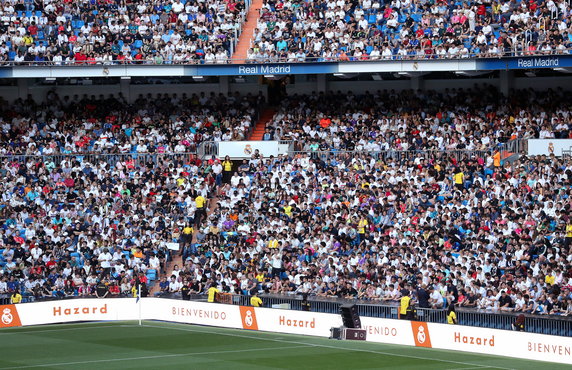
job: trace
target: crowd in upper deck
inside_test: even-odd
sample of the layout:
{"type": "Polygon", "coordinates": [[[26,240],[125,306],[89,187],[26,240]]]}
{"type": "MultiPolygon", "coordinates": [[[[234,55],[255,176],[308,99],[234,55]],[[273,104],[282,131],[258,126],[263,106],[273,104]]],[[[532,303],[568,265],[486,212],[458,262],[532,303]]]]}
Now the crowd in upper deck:
{"type": "MultiPolygon", "coordinates": [[[[399,0],[386,1],[364,0],[269,1],[264,0],[247,58],[249,62],[298,62],[310,60],[332,61],[422,58],[463,58],[508,55],[568,54],[572,38],[569,3],[564,0],[445,1],[399,0]]],[[[170,0],[166,1],[98,0],[66,1],[44,0],[5,0],[0,5],[0,61],[22,63],[84,64],[141,63],[168,64],[197,63],[228,63],[245,21],[247,3],[242,0],[170,0]]]]}
{"type": "Polygon", "coordinates": [[[143,1],[121,0],[57,1],[53,0],[5,0],[0,5],[0,60],[14,62],[66,64],[71,63],[94,64],[129,63],[179,64],[184,63],[226,63],[238,38],[246,9],[244,0],[211,0],[207,1],[173,0],[165,1],[147,0],[143,1]]]}
{"type": "Polygon", "coordinates": [[[382,60],[395,59],[496,57],[506,55],[513,56],[555,54],[568,54],[572,40],[570,17],[570,4],[566,1],[517,1],[513,0],[487,1],[439,1],[397,0],[388,1],[360,0],[353,1],[337,0],[283,1],[265,0],[249,54],[249,62],[288,61],[382,60]]]}

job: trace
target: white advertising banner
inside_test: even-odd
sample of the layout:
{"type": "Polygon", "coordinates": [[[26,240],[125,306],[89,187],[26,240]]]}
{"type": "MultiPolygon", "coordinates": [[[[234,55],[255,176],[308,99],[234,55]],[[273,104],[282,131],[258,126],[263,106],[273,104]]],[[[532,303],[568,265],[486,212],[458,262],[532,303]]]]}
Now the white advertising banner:
{"type": "Polygon", "coordinates": [[[541,155],[548,155],[553,154],[556,156],[562,156],[562,150],[572,150],[572,139],[528,139],[528,156],[541,155]]]}
{"type": "Polygon", "coordinates": [[[366,329],[367,337],[366,341],[394,344],[415,346],[415,343],[413,339],[411,323],[410,321],[401,320],[383,319],[367,317],[361,317],[362,328],[366,329]]]}
{"type": "Polygon", "coordinates": [[[292,310],[262,308],[242,307],[243,317],[253,317],[252,326],[244,325],[246,329],[285,333],[307,335],[325,337],[330,337],[330,328],[342,326],[342,320],[340,315],[292,310]],[[254,310],[253,313],[248,311],[254,310]]]}
{"type": "Polygon", "coordinates": [[[135,298],[127,299],[116,299],[80,299],[60,300],[17,305],[12,307],[17,308],[17,313],[22,326],[71,322],[80,321],[107,321],[134,320],[138,318],[137,302],[135,298]]]}
{"type": "Polygon", "coordinates": [[[241,319],[240,306],[189,301],[155,298],[143,298],[142,315],[142,319],[156,320],[182,323],[233,328],[242,328],[241,319]]]}
{"type": "Polygon", "coordinates": [[[520,332],[455,325],[436,324],[428,323],[431,343],[433,348],[471,352],[514,357],[572,364],[572,338],[520,332]]]}
{"type": "Polygon", "coordinates": [[[233,141],[231,142],[225,141],[218,143],[219,149],[219,158],[223,158],[228,155],[232,159],[250,159],[257,149],[260,154],[266,158],[271,156],[275,157],[282,153],[279,149],[279,141],[233,141]]]}
{"type": "MultiPolygon", "coordinates": [[[[329,337],[331,328],[342,326],[341,315],[290,310],[240,306],[212,303],[155,298],[142,298],[139,304],[134,298],[116,299],[76,299],[0,306],[0,328],[81,321],[116,321],[142,319],[262,331],[329,337]]],[[[361,317],[362,327],[367,331],[367,341],[469,352],[572,364],[572,337],[553,336],[503,330],[400,320],[361,317]]]]}

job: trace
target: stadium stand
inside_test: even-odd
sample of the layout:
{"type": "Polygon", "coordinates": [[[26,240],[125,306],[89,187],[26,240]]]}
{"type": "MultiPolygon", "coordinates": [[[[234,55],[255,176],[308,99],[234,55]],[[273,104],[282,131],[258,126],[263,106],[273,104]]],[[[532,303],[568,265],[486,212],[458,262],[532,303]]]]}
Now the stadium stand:
{"type": "Polygon", "coordinates": [[[494,57],[503,55],[568,54],[572,40],[569,21],[570,5],[567,1],[530,2],[526,1],[468,1],[434,2],[398,0],[384,2],[367,0],[353,1],[279,1],[264,1],[257,28],[252,39],[252,46],[248,58],[250,62],[300,61],[332,61],[400,59],[494,57]]]}
{"type": "MultiPolygon", "coordinates": [[[[427,58],[463,58],[507,55],[568,54],[572,39],[569,1],[551,1],[543,2],[528,1],[471,2],[377,1],[292,1],[263,1],[257,26],[252,36],[252,47],[245,57],[250,62],[334,61],[427,58]]],[[[7,63],[100,64],[125,63],[173,64],[192,63],[228,63],[236,47],[250,4],[242,0],[213,0],[198,2],[189,0],[157,1],[97,1],[73,2],[8,0],[0,5],[0,60],[7,63]]]]}
{"type": "Polygon", "coordinates": [[[558,136],[571,137],[569,93],[558,90],[537,94],[530,90],[514,92],[518,100],[504,98],[491,88],[420,93],[383,91],[361,95],[323,94],[286,97],[267,127],[270,138],[293,141],[294,151],[276,158],[257,153],[241,163],[199,157],[183,143],[238,139],[251,127],[262,102],[258,96],[212,95],[140,97],[133,105],[114,97],[61,98],[54,94],[42,105],[32,101],[2,102],[2,229],[0,295],[19,289],[27,300],[97,294],[97,284],[109,284],[111,294],[129,295],[136,278],[145,282],[160,280],[157,296],[180,296],[183,285],[187,293],[204,293],[213,285],[223,292],[249,296],[253,289],[275,293],[306,293],[320,297],[357,298],[374,302],[397,302],[404,289],[414,289],[420,307],[442,308],[452,303],[488,310],[565,315],[572,314],[570,186],[572,167],[571,159],[539,156],[504,161],[497,149],[511,139],[558,136]],[[168,250],[172,241],[181,244],[181,257],[168,250]],[[164,271],[170,259],[181,261],[173,270],[164,271]],[[219,127],[243,127],[236,135],[219,127]]]}
{"type": "Polygon", "coordinates": [[[238,38],[248,5],[242,0],[210,1],[201,2],[182,0],[162,1],[85,1],[81,2],[61,1],[25,1],[7,0],[0,7],[0,60],[14,62],[66,64],[70,63],[89,64],[134,63],[172,64],[189,63],[226,63],[231,55],[238,38]]]}

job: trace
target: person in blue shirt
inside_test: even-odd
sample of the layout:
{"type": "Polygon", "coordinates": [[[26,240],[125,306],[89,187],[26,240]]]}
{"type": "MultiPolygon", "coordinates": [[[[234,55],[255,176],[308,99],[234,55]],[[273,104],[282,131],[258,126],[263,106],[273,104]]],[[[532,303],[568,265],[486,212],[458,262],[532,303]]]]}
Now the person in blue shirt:
{"type": "Polygon", "coordinates": [[[277,42],[276,47],[278,51],[287,51],[288,49],[288,43],[283,39],[285,38],[282,38],[277,42]]]}

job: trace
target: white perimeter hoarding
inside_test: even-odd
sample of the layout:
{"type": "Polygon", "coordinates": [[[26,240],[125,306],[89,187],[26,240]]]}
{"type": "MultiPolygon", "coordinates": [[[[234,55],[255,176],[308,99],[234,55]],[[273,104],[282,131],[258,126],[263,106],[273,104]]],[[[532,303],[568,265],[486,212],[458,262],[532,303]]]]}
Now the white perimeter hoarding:
{"type": "Polygon", "coordinates": [[[324,337],[330,337],[330,328],[342,326],[342,320],[340,315],[301,311],[278,309],[262,308],[240,307],[244,318],[252,317],[252,319],[244,320],[244,328],[247,329],[274,332],[296,334],[324,337]],[[253,324],[247,325],[249,321],[253,324]]]}
{"type": "MultiPolygon", "coordinates": [[[[0,306],[0,328],[82,321],[125,321],[143,319],[262,331],[306,335],[322,337],[329,337],[331,328],[342,326],[341,315],[267,308],[259,308],[201,302],[154,298],[142,298],[139,304],[133,297],[124,299],[76,299],[0,306]]],[[[554,336],[466,326],[361,317],[362,327],[367,331],[367,341],[469,352],[572,364],[572,337],[554,336]]]]}
{"type": "Polygon", "coordinates": [[[138,306],[135,298],[131,299],[81,299],[61,300],[14,305],[6,306],[2,306],[4,315],[7,306],[13,319],[18,321],[21,326],[62,323],[81,321],[110,321],[133,320],[137,317],[138,311],[138,306]]]}
{"type": "Polygon", "coordinates": [[[434,348],[480,353],[494,355],[515,357],[519,358],[572,364],[572,338],[493,329],[471,327],[467,326],[438,324],[428,323],[431,345],[434,348]]]}
{"type": "Polygon", "coordinates": [[[155,298],[144,298],[142,308],[142,318],[148,320],[156,320],[192,324],[196,324],[229,328],[242,328],[241,319],[240,306],[189,301],[155,298]]]}
{"type": "Polygon", "coordinates": [[[528,139],[528,156],[543,155],[548,155],[553,154],[558,157],[562,156],[562,150],[570,150],[572,147],[572,139],[528,139]]]}

